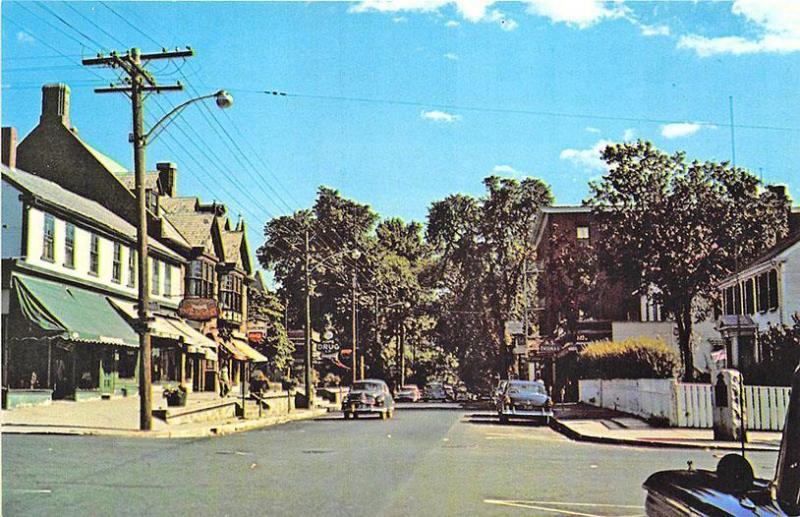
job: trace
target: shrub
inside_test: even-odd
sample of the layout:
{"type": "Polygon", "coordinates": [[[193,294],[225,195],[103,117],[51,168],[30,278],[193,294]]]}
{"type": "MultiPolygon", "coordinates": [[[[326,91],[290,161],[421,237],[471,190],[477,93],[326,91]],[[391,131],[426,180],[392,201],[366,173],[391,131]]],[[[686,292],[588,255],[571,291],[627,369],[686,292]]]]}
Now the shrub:
{"type": "Polygon", "coordinates": [[[579,360],[578,369],[582,379],[628,379],[651,378],[669,378],[674,376],[678,370],[679,360],[677,353],[667,346],[661,339],[641,338],[630,338],[621,342],[598,342],[590,344],[579,354],[579,360]]]}

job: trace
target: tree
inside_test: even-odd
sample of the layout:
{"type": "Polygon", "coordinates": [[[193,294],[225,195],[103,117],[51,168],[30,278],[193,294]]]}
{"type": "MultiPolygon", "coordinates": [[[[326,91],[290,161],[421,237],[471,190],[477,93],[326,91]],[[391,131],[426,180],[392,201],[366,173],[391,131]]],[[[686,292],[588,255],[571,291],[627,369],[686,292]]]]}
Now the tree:
{"type": "MultiPolygon", "coordinates": [[[[437,254],[438,264],[431,273],[440,291],[437,310],[440,314],[437,331],[443,347],[454,352],[459,361],[462,378],[474,388],[490,380],[489,372],[506,377],[514,360],[505,336],[505,323],[511,319],[522,319],[524,301],[521,296],[525,286],[524,263],[533,258],[530,243],[530,232],[542,207],[553,202],[548,186],[536,178],[528,178],[521,181],[490,176],[483,181],[488,193],[480,200],[464,195],[454,195],[432,204],[428,216],[427,239],[437,254]]],[[[531,292],[535,287],[529,284],[531,292]]]]}
{"type": "Polygon", "coordinates": [[[705,317],[717,296],[717,283],[732,272],[737,264],[743,264],[771,246],[787,232],[788,200],[771,190],[761,190],[759,180],[747,171],[724,163],[686,161],[684,153],[667,154],[655,148],[648,141],[607,146],[601,155],[610,168],[600,181],[589,183],[592,194],[589,201],[603,238],[598,240],[601,265],[613,277],[638,288],[641,293],[652,292],[655,299],[676,321],[685,381],[695,378],[691,345],[692,326],[695,319],[705,317]]]}
{"type": "Polygon", "coordinates": [[[265,321],[265,332],[261,342],[258,347],[270,361],[272,380],[280,380],[291,365],[292,355],[296,349],[288,337],[286,329],[283,323],[284,308],[273,291],[250,288],[248,292],[248,321],[265,321]]]}

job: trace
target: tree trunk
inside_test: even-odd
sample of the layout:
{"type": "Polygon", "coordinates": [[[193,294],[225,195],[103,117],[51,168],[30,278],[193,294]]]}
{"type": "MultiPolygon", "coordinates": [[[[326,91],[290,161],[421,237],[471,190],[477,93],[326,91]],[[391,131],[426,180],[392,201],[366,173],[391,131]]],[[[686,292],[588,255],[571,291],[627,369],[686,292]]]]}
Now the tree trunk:
{"type": "Polygon", "coordinates": [[[691,303],[682,307],[677,313],[676,319],[678,328],[679,348],[684,369],[683,378],[683,382],[692,382],[694,379],[694,374],[693,353],[691,347],[692,324],[691,311],[691,303]]]}
{"type": "Polygon", "coordinates": [[[510,368],[511,362],[509,359],[509,352],[505,337],[505,320],[499,317],[498,322],[499,327],[498,330],[499,345],[498,364],[498,372],[503,380],[510,378],[510,368]]]}

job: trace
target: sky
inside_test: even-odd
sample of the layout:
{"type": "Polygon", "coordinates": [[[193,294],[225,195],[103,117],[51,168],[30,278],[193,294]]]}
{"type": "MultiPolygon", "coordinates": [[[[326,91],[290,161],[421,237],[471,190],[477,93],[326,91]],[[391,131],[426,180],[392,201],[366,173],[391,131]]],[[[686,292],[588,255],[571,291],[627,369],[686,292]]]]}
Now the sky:
{"type": "Polygon", "coordinates": [[[485,176],[539,177],[550,185],[558,204],[579,204],[589,193],[588,183],[605,172],[598,152],[607,143],[642,138],[667,151],[684,150],[690,159],[721,161],[733,159],[768,182],[788,185],[790,195],[800,200],[800,2],[789,0],[738,0],[731,2],[605,2],[586,0],[534,0],[500,4],[489,0],[367,0],[363,2],[166,2],[2,2],[2,124],[16,126],[22,138],[37,125],[42,83],[64,82],[72,87],[71,118],[83,140],[132,169],[130,101],[122,94],[95,94],[92,89],[118,80],[113,70],[80,66],[80,58],[138,46],[144,52],[192,46],[196,57],[149,64],[160,84],[185,83],[185,91],[148,97],[146,125],[150,125],[183,100],[225,88],[235,97],[234,107],[221,112],[212,102],[188,107],[148,146],[148,169],[160,161],[176,162],[179,172],[178,193],[226,203],[232,218],[245,217],[253,251],[263,240],[260,232],[266,219],[311,205],[319,184],[336,188],[345,196],[370,205],[382,216],[424,221],[430,203],[457,192],[481,196],[485,176]]]}

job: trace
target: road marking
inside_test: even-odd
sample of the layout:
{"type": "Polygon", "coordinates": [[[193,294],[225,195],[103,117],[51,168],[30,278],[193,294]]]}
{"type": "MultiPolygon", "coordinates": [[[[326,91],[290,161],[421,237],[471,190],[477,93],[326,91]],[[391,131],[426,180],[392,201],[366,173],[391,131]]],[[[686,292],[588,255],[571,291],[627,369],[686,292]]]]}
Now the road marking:
{"type": "MultiPolygon", "coordinates": [[[[577,506],[625,508],[631,508],[642,509],[643,506],[627,505],[584,503],[561,502],[551,501],[530,501],[508,500],[485,499],[484,502],[490,504],[538,510],[582,517],[609,517],[603,515],[566,510],[562,508],[551,508],[539,505],[544,504],[549,504],[559,506],[577,506]]],[[[625,515],[617,517],[639,517],[640,514],[625,515]]]]}
{"type": "Polygon", "coordinates": [[[51,494],[53,490],[47,489],[15,489],[11,488],[10,491],[28,494],[51,494]]]}

